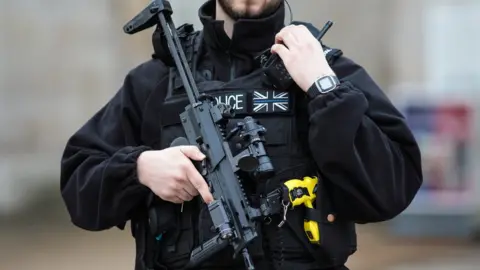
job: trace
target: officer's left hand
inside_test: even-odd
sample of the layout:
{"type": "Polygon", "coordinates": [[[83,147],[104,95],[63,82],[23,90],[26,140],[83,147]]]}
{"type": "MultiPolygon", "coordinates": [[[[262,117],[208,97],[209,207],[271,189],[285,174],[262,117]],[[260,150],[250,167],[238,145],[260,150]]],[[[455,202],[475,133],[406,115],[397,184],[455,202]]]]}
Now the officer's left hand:
{"type": "Polygon", "coordinates": [[[323,49],[320,43],[304,25],[289,25],[282,29],[276,36],[275,43],[271,49],[272,53],[277,53],[284,63],[286,68],[290,75],[300,88],[306,92],[315,81],[320,77],[328,75],[335,75],[335,74],[329,65],[324,55],[323,49]]]}

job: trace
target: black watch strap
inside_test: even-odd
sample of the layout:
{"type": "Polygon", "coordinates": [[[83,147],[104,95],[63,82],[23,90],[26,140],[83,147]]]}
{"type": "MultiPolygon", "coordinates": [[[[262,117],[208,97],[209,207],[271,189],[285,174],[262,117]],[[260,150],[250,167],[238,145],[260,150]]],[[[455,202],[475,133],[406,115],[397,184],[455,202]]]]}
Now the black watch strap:
{"type": "Polygon", "coordinates": [[[308,96],[312,99],[313,99],[321,94],[321,93],[318,89],[315,83],[306,91],[308,92],[306,92],[308,96]]]}
{"type": "Polygon", "coordinates": [[[340,85],[340,82],[336,76],[325,76],[318,79],[317,79],[307,91],[307,95],[312,99],[322,94],[324,94],[334,90],[340,85]]]}

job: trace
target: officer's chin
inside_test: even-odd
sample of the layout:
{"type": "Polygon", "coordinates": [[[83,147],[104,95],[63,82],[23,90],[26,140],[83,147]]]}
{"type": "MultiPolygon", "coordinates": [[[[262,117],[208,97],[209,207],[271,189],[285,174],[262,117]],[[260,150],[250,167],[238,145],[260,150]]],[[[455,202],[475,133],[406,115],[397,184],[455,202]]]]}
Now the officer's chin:
{"type": "Polygon", "coordinates": [[[271,15],[274,11],[269,8],[261,7],[250,7],[240,10],[234,10],[235,18],[233,19],[238,20],[252,20],[265,18],[271,15]]]}

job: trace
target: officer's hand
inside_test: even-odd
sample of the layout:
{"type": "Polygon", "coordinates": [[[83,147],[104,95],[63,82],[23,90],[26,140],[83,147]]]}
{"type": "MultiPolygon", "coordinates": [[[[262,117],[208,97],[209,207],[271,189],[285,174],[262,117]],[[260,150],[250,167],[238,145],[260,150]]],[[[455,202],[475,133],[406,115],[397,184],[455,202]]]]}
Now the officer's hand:
{"type": "Polygon", "coordinates": [[[271,49],[272,53],[276,53],[283,61],[287,70],[293,79],[302,90],[306,92],[315,81],[320,77],[328,75],[335,75],[335,74],[329,65],[325,57],[321,44],[304,25],[289,25],[284,28],[276,35],[275,42],[271,49]]]}
{"type": "Polygon", "coordinates": [[[206,203],[213,201],[213,197],[205,180],[197,170],[191,160],[201,161],[205,158],[204,154],[195,146],[178,146],[156,151],[146,151],[141,154],[137,160],[137,172],[140,182],[151,189],[161,199],[175,203],[181,203],[192,200],[196,196],[200,194],[206,203]]]}

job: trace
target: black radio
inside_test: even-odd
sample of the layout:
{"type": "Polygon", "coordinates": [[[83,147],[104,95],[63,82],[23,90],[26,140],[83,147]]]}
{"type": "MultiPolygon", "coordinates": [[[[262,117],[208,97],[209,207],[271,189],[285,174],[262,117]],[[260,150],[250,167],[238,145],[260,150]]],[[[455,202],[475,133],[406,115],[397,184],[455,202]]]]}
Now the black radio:
{"type": "MultiPolygon", "coordinates": [[[[287,90],[294,82],[292,78],[286,68],[281,58],[276,54],[272,54],[269,48],[264,51],[258,56],[256,58],[257,61],[264,70],[264,74],[268,79],[272,86],[278,90],[283,91],[287,90]]],[[[316,38],[320,42],[323,37],[333,24],[334,23],[329,20],[318,34],[316,38]]]]}

